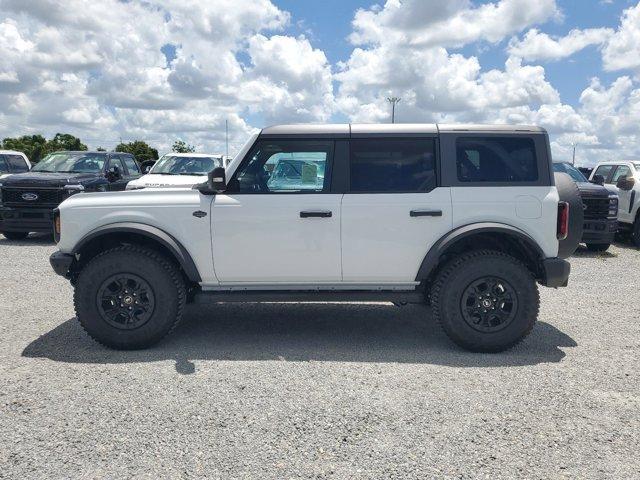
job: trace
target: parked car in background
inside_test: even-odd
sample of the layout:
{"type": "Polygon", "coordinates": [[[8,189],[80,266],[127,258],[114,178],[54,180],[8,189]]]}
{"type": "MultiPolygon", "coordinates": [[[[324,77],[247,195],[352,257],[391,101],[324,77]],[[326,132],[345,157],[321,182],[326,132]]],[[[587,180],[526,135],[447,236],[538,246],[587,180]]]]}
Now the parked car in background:
{"type": "Polygon", "coordinates": [[[27,173],[13,175],[0,181],[0,232],[8,239],[23,239],[31,232],[52,232],[53,211],[64,200],[74,194],[81,192],[99,192],[124,190],[129,181],[140,177],[141,173],[133,155],[126,153],[118,153],[79,151],[80,152],[62,151],[49,154],[37,164],[27,173]]]}
{"type": "Polygon", "coordinates": [[[208,173],[218,167],[224,166],[224,159],[223,155],[190,153],[169,153],[162,156],[150,169],[147,174],[129,183],[125,189],[132,190],[146,188],[181,187],[191,187],[206,181],[208,173]]]}
{"type": "Polygon", "coordinates": [[[617,194],[619,198],[619,210],[618,217],[619,227],[621,231],[630,232],[635,245],[640,249],[640,162],[636,161],[614,161],[612,162],[603,162],[599,163],[592,174],[591,178],[593,179],[599,176],[604,179],[604,185],[612,192],[617,194]]]}
{"type": "Polygon", "coordinates": [[[514,346],[531,331],[539,313],[538,283],[552,288],[566,286],[571,266],[565,259],[575,248],[582,232],[581,201],[574,183],[566,179],[575,195],[564,198],[555,184],[547,132],[536,127],[383,124],[379,125],[286,125],[267,128],[252,137],[226,170],[219,166],[195,189],[146,189],[113,194],[77,195],[62,203],[54,221],[59,250],[50,257],[53,269],[74,284],[76,317],[92,338],[113,348],[132,349],[151,346],[173,330],[181,318],[188,298],[195,302],[388,301],[399,303],[431,303],[435,317],[451,340],[472,351],[497,352],[514,346]],[[580,223],[571,224],[571,211],[580,212],[580,223]],[[296,170],[279,177],[279,166],[296,170]]]}
{"type": "Polygon", "coordinates": [[[606,188],[602,184],[592,183],[575,167],[569,163],[561,162],[555,162],[553,165],[554,171],[568,174],[576,184],[582,198],[584,219],[582,242],[586,244],[587,248],[592,251],[606,251],[613,242],[618,226],[618,196],[606,188]]]}
{"type": "Polygon", "coordinates": [[[9,175],[28,172],[31,168],[31,164],[27,157],[24,153],[10,150],[0,150],[0,180],[9,176],[9,175]]]}

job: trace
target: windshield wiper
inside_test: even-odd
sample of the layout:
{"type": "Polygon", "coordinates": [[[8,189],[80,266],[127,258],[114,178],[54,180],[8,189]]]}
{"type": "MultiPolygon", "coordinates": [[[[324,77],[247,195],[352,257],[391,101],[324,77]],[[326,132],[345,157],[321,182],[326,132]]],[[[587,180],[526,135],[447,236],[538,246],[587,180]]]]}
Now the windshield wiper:
{"type": "Polygon", "coordinates": [[[203,176],[207,174],[205,173],[179,173],[176,175],[185,176],[203,176]]]}

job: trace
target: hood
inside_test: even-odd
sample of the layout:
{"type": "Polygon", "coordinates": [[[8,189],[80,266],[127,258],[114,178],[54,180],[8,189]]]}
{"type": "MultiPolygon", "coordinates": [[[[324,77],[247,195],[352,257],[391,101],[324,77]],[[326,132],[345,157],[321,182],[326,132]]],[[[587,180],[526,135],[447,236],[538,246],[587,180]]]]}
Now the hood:
{"type": "Polygon", "coordinates": [[[56,173],[32,172],[34,171],[21,174],[15,174],[3,180],[3,185],[9,187],[62,187],[71,184],[82,184],[88,181],[94,180],[100,175],[88,173],[56,173]]]}
{"type": "Polygon", "coordinates": [[[601,196],[604,197],[608,197],[611,193],[608,189],[601,185],[594,184],[589,182],[575,182],[581,194],[593,197],[597,197],[601,196]]]}
{"type": "Polygon", "coordinates": [[[152,174],[147,174],[138,179],[129,182],[129,186],[152,188],[190,187],[207,181],[207,175],[174,175],[152,174]]]}

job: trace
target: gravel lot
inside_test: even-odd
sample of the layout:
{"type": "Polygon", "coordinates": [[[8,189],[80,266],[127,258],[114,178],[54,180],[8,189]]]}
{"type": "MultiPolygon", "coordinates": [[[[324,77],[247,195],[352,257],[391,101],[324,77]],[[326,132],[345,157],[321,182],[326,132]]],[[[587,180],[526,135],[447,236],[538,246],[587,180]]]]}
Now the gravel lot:
{"type": "Polygon", "coordinates": [[[556,290],[542,289],[542,309],[539,323],[525,343],[503,355],[469,354],[450,344],[431,319],[429,308],[418,306],[399,308],[385,304],[313,304],[227,305],[188,311],[182,328],[156,348],[140,352],[113,352],[94,344],[74,321],[70,285],[51,271],[47,259],[55,247],[43,237],[12,244],[0,237],[0,463],[0,478],[160,478],[426,478],[640,478],[640,252],[621,243],[602,256],[578,251],[569,288],[556,290]]]}

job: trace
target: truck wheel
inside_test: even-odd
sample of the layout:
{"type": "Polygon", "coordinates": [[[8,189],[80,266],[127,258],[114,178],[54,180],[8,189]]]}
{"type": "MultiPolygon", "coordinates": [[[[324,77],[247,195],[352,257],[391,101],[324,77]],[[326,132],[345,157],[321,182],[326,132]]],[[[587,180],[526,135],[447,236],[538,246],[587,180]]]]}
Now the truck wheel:
{"type": "Polygon", "coordinates": [[[174,265],[162,255],[153,250],[137,246],[123,246],[108,250],[92,259],[81,271],[77,280],[74,295],[76,315],[81,325],[94,340],[108,347],[118,349],[138,349],[148,347],[158,342],[176,326],[182,318],[186,297],[185,285],[180,273],[174,265]]]}
{"type": "Polygon", "coordinates": [[[26,239],[29,233],[27,232],[3,232],[2,235],[4,235],[8,240],[15,241],[22,240],[26,239]]]}
{"type": "Polygon", "coordinates": [[[600,244],[586,243],[588,250],[595,252],[603,252],[607,251],[610,246],[610,244],[608,243],[600,244]]]}
{"type": "Polygon", "coordinates": [[[633,226],[632,239],[633,242],[637,248],[640,248],[640,215],[635,221],[633,226]]]}
{"type": "Polygon", "coordinates": [[[527,268],[515,258],[501,252],[486,250],[480,250],[464,254],[451,260],[438,275],[434,283],[431,296],[434,315],[449,338],[461,347],[476,352],[499,352],[510,348],[522,340],[531,330],[536,322],[539,309],[539,294],[534,278],[527,268]]]}

